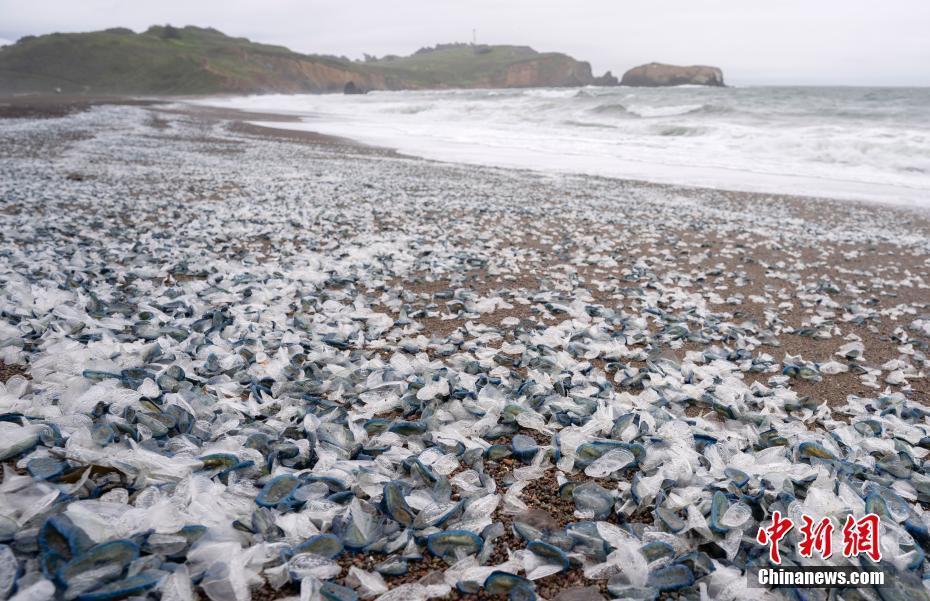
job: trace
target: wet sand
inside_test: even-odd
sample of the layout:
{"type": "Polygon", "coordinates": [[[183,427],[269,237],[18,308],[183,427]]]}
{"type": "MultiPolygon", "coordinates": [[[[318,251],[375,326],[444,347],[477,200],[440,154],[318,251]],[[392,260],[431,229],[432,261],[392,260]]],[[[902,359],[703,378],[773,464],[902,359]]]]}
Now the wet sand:
{"type": "Polygon", "coordinates": [[[37,119],[52,118],[58,118],[86,111],[96,106],[154,106],[164,101],[156,98],[136,98],[112,96],[49,95],[20,95],[8,96],[0,95],[0,119],[23,118],[37,119]]]}

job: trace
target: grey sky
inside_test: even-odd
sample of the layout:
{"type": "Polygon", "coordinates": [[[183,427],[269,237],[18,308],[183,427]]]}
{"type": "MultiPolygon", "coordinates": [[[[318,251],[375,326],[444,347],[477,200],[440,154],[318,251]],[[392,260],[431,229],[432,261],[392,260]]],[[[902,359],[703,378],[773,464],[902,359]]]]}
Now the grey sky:
{"type": "Polygon", "coordinates": [[[210,25],[225,32],[302,51],[359,57],[363,54],[407,54],[424,45],[453,41],[469,41],[475,27],[479,42],[526,44],[541,50],[559,50],[591,62],[597,72],[609,69],[618,75],[631,66],[652,61],[721,66],[730,84],[801,84],[930,85],[930,0],[641,0],[556,0],[61,0],[0,0],[0,39],[14,40],[24,35],[126,26],[138,31],[156,23],[210,25]]]}

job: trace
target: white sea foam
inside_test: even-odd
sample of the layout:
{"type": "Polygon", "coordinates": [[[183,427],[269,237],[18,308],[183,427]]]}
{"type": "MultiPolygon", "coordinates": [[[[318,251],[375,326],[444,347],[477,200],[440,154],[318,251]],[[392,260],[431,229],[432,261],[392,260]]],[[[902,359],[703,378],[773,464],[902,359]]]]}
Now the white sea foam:
{"type": "Polygon", "coordinates": [[[376,92],[361,96],[327,95],[272,95],[201,100],[206,104],[298,115],[304,119],[300,124],[264,123],[270,126],[305,129],[395,148],[409,154],[441,160],[641,179],[659,182],[758,191],[930,205],[930,89],[858,88],[736,88],[718,89],[687,87],[664,89],[614,88],[376,92]]]}

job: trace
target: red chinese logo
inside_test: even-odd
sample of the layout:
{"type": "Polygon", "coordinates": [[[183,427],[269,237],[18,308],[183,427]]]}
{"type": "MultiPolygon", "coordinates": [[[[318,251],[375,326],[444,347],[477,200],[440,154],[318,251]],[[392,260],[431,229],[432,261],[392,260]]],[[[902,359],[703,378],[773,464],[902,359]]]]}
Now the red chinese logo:
{"type": "Polygon", "coordinates": [[[771,561],[776,564],[781,564],[778,543],[793,527],[793,523],[791,519],[782,517],[779,511],[774,511],[772,519],[772,525],[768,528],[759,528],[756,539],[759,544],[768,544],[770,547],[769,552],[771,561]]]}
{"type": "Polygon", "coordinates": [[[879,562],[882,556],[879,543],[879,517],[874,514],[869,514],[856,521],[852,516],[848,516],[842,530],[843,540],[843,556],[848,557],[855,557],[862,553],[866,554],[873,562],[879,562]]]}
{"type": "MultiPolygon", "coordinates": [[[[869,514],[857,520],[849,515],[842,529],[843,557],[855,557],[861,554],[867,555],[872,561],[877,562],[881,560],[879,533],[879,517],[874,514],[869,514]]],[[[833,535],[835,528],[831,519],[827,516],[817,521],[803,514],[800,530],[802,539],[798,546],[800,557],[813,557],[815,552],[823,559],[827,559],[833,555],[833,535]]],[[[793,529],[794,523],[790,518],[782,517],[781,512],[775,511],[772,517],[772,524],[768,527],[760,527],[755,540],[760,544],[769,546],[769,556],[772,563],[781,564],[779,542],[793,529]]]]}
{"type": "Polygon", "coordinates": [[[824,518],[815,523],[809,516],[804,515],[800,517],[804,523],[801,527],[801,535],[803,539],[798,547],[798,552],[803,557],[813,557],[815,550],[823,559],[828,559],[833,553],[833,521],[829,518],[824,518]]]}

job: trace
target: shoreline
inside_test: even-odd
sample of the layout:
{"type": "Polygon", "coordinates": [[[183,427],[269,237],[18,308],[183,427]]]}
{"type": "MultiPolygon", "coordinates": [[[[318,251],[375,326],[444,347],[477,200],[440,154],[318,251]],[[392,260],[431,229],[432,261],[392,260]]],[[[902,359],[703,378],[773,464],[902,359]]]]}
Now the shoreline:
{"type": "MultiPolygon", "coordinates": [[[[825,227],[824,217],[830,215],[833,220],[841,215],[850,223],[870,224],[884,221],[905,223],[917,239],[930,239],[930,212],[923,207],[893,206],[874,202],[727,190],[658,183],[646,181],[580,174],[555,174],[526,169],[473,165],[407,156],[387,148],[365,145],[349,139],[302,130],[292,130],[257,126],[248,122],[255,118],[285,123],[299,121],[296,116],[197,106],[174,107],[175,102],[163,103],[147,99],[117,99],[111,106],[136,106],[150,114],[217,126],[234,136],[243,136],[247,139],[272,141],[276,143],[305,145],[341,155],[404,161],[437,169],[479,174],[498,174],[568,186],[576,182],[605,189],[627,190],[667,199],[713,198],[713,204],[732,210],[752,212],[755,208],[776,206],[788,222],[807,222],[825,227]]],[[[879,244],[886,252],[901,243],[893,236],[883,234],[879,244]]],[[[90,103],[80,102],[78,111],[110,104],[110,99],[97,99],[90,103]]],[[[927,264],[913,263],[923,274],[927,274],[927,264]]],[[[804,273],[809,277],[815,274],[809,270],[804,273]]],[[[924,308],[930,310],[930,303],[925,303],[924,308]]],[[[163,127],[155,122],[156,129],[163,127]]]]}
{"type": "MultiPolygon", "coordinates": [[[[250,111],[242,109],[190,103],[191,97],[76,96],[25,95],[21,96],[0,96],[0,122],[7,118],[54,118],[85,111],[97,106],[139,106],[170,114],[186,114],[193,117],[218,121],[233,121],[241,132],[311,143],[326,143],[342,147],[352,147],[389,156],[440,163],[568,177],[587,177],[652,187],[672,193],[691,190],[750,196],[759,201],[775,201],[793,204],[795,209],[802,210],[810,203],[823,203],[835,210],[839,206],[850,205],[910,212],[930,221],[930,203],[923,205],[888,201],[805,195],[786,192],[768,192],[689,184],[678,184],[626,177],[486,164],[479,164],[430,158],[400,152],[396,148],[369,144],[347,137],[320,133],[311,129],[259,125],[256,121],[307,124],[300,116],[283,113],[250,111]]],[[[200,100],[216,97],[205,96],[194,98],[200,100]]],[[[930,236],[930,224],[926,229],[930,236]]]]}
{"type": "MultiPolygon", "coordinates": [[[[860,205],[864,207],[912,212],[930,220],[930,205],[914,205],[901,201],[897,202],[861,199],[854,199],[775,192],[766,192],[687,184],[677,184],[625,177],[575,172],[563,172],[529,168],[480,164],[438,159],[403,153],[395,148],[369,144],[347,137],[324,134],[308,129],[289,129],[286,125],[274,126],[259,125],[253,121],[309,124],[297,115],[268,112],[254,112],[242,109],[194,104],[191,112],[212,118],[234,120],[243,130],[273,137],[322,143],[329,142],[342,146],[350,146],[382,152],[392,156],[408,158],[415,160],[490,169],[498,169],[552,176],[580,177],[628,183],[657,189],[672,193],[687,191],[704,191],[735,195],[747,195],[758,201],[776,201],[789,203],[802,210],[808,203],[824,203],[835,209],[845,205],[860,205]]],[[[930,223],[928,223],[928,235],[930,235],[930,223]]]]}
{"type": "Polygon", "coordinates": [[[98,106],[154,106],[165,102],[167,100],[151,97],[116,96],[110,95],[91,96],[73,95],[49,95],[29,94],[25,95],[0,96],[0,122],[4,119],[25,118],[59,118],[86,111],[98,106]]]}
{"type": "Polygon", "coordinates": [[[158,107],[152,109],[163,114],[186,115],[194,118],[220,122],[232,122],[234,130],[243,133],[286,140],[310,143],[331,145],[335,147],[352,148],[362,152],[368,152],[399,157],[405,156],[392,149],[370,145],[348,138],[304,130],[270,127],[255,124],[254,121],[289,123],[301,122],[299,117],[275,113],[261,113],[227,108],[190,104],[179,102],[184,108],[158,107]]]}
{"type": "MultiPolygon", "coordinates": [[[[634,551],[656,534],[682,548],[670,561],[690,552],[717,561],[715,573],[692,573],[711,599],[723,595],[745,567],[754,539],[725,537],[701,527],[673,533],[658,512],[713,522],[718,491],[738,499],[793,497],[849,505],[836,491],[837,479],[858,496],[858,481],[807,452],[828,453],[893,490],[922,521],[930,506],[899,473],[920,470],[930,397],[930,262],[930,218],[909,208],[686,187],[448,163],[410,157],[325,136],[280,134],[242,126],[241,115],[113,105],[76,117],[19,121],[0,132],[0,297],[4,366],[27,379],[1,398],[4,411],[55,424],[69,439],[68,474],[85,474],[92,487],[108,487],[108,501],[138,513],[140,529],[162,525],[160,509],[168,502],[184,523],[205,525],[222,542],[178,563],[204,568],[198,561],[215,561],[214,601],[225,601],[233,584],[221,578],[228,558],[278,545],[290,552],[319,532],[345,534],[332,525],[354,510],[377,516],[387,538],[403,536],[402,513],[381,515],[389,481],[411,487],[411,517],[439,502],[481,507],[480,515],[454,514],[435,529],[474,528],[490,546],[484,565],[521,571],[530,536],[556,541],[569,525],[595,519],[626,534],[634,551]],[[643,459],[602,475],[564,460],[570,438],[640,444],[643,459]],[[310,522],[296,505],[256,503],[273,476],[318,473],[335,479],[304,482],[322,517],[310,522]],[[112,420],[124,432],[102,442],[121,459],[111,468],[87,425],[108,426],[112,420]],[[232,473],[200,467],[196,459],[221,452],[236,457],[232,473]],[[720,462],[746,471],[748,488],[735,487],[720,462]],[[166,495],[154,506],[129,506],[130,494],[166,495]],[[913,454],[914,464],[903,465],[898,452],[913,454]]],[[[344,551],[325,565],[329,580],[352,587],[352,569],[374,572],[385,559],[403,560],[404,573],[381,576],[385,587],[444,585],[449,563],[412,537],[393,554],[344,551]]],[[[623,579],[587,578],[583,569],[604,561],[581,546],[568,568],[532,581],[539,596],[551,600],[570,587],[591,586],[603,597],[623,579]]],[[[264,565],[239,564],[253,600],[296,599],[299,585],[271,586],[274,570],[287,565],[278,553],[264,565]]],[[[3,462],[18,474],[26,474],[31,449],[3,462]]],[[[135,522],[108,536],[131,538],[135,522]]],[[[447,599],[473,598],[449,589],[447,599]]]]}
{"type": "MultiPolygon", "coordinates": [[[[910,207],[930,208],[930,191],[919,152],[909,158],[888,147],[891,137],[906,144],[908,131],[886,133],[879,125],[861,124],[862,142],[851,137],[849,149],[831,141],[831,133],[824,133],[822,154],[817,154],[816,132],[829,126],[795,125],[782,114],[772,115],[772,123],[790,128],[780,135],[781,127],[765,127],[757,111],[739,103],[763,103],[765,99],[657,96],[631,99],[611,96],[589,96],[577,101],[570,99],[549,100],[542,89],[539,96],[530,92],[488,107],[484,97],[415,95],[365,100],[284,96],[196,99],[198,103],[285,112],[290,115],[304,115],[300,125],[271,124],[278,127],[354,137],[366,143],[390,147],[412,156],[456,163],[651,182],[679,186],[834,199],[910,207]],[[528,103],[545,114],[524,122],[515,112],[528,103]],[[496,123],[500,120],[500,136],[477,117],[469,117],[473,112],[496,123]],[[596,129],[562,128],[560,118],[567,124],[596,129]],[[874,144],[874,151],[866,157],[863,144],[874,144]],[[725,115],[693,118],[703,112],[725,115]],[[441,122],[446,111],[451,122],[447,127],[441,122]],[[599,108],[604,108],[604,118],[595,118],[599,108]],[[538,119],[543,130],[530,129],[538,119]],[[794,153],[784,154],[793,145],[799,146],[794,153]],[[545,143],[552,137],[565,144],[545,143]]],[[[854,135],[856,127],[841,120],[832,135],[844,140],[854,135]]],[[[915,125],[914,137],[924,130],[915,125]]]]}

